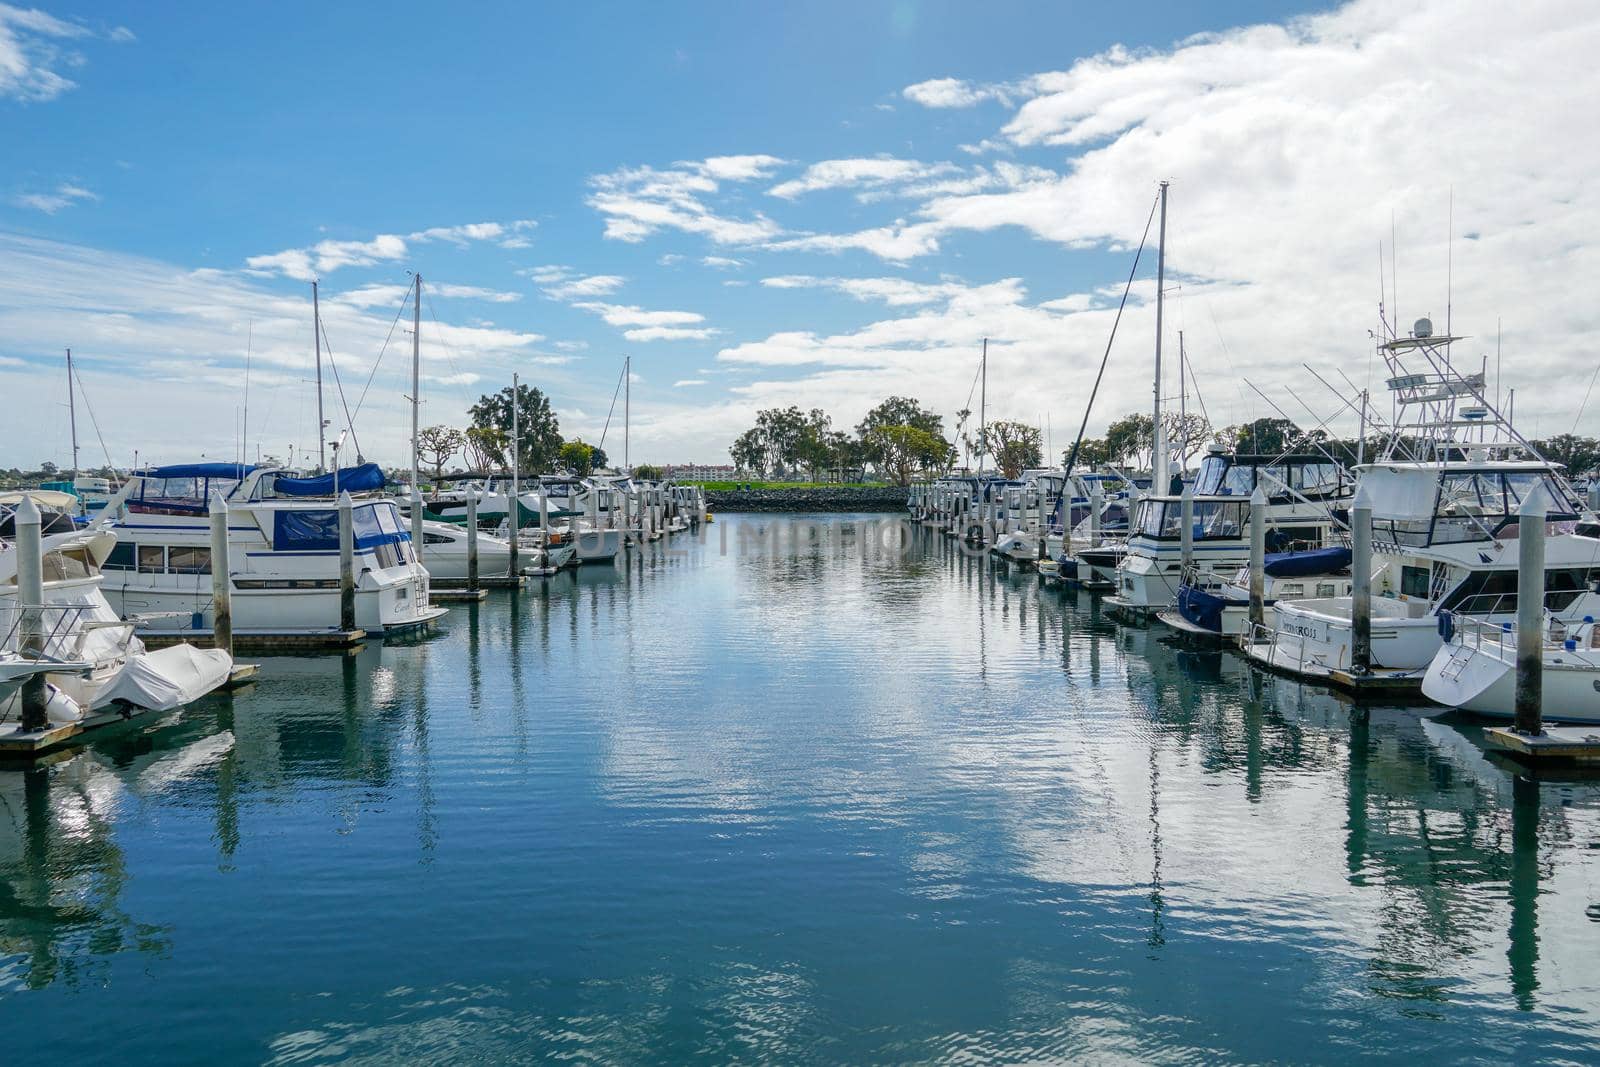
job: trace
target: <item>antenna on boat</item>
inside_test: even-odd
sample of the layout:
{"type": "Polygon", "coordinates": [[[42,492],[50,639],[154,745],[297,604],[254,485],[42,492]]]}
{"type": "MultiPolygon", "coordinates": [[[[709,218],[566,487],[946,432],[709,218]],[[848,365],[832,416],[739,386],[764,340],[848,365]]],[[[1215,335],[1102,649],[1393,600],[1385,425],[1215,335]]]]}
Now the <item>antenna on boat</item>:
{"type": "Polygon", "coordinates": [[[1152,491],[1158,494],[1165,493],[1170,487],[1167,478],[1166,436],[1162,420],[1161,379],[1166,222],[1169,182],[1164,180],[1160,184],[1160,218],[1158,234],[1157,261],[1156,326],[1152,444],[1152,491]]]}
{"type": "Polygon", "coordinates": [[[77,479],[79,467],[79,447],[76,429],[74,377],[72,357],[70,348],[66,348],[66,363],[69,391],[69,416],[71,436],[72,464],[73,481],[77,479]]]}
{"type": "Polygon", "coordinates": [[[987,336],[982,341],[982,352],[980,366],[981,383],[980,390],[980,440],[979,473],[983,471],[983,461],[988,457],[988,446],[986,425],[986,390],[987,368],[987,336]]]}
{"type": "Polygon", "coordinates": [[[423,282],[420,273],[415,273],[414,278],[413,366],[412,371],[411,489],[414,497],[420,492],[418,436],[419,429],[420,381],[420,309],[423,282]]]}
{"type": "Polygon", "coordinates": [[[1450,186],[1449,203],[1447,217],[1447,293],[1446,337],[1453,336],[1452,325],[1453,279],[1453,185],[1450,186]]]}
{"type": "Polygon", "coordinates": [[[631,394],[631,354],[625,357],[624,374],[624,469],[631,473],[631,463],[629,453],[629,449],[631,394]]]}
{"type": "Polygon", "coordinates": [[[314,278],[311,283],[313,298],[314,320],[314,341],[316,356],[316,380],[318,434],[319,440],[319,453],[318,474],[326,472],[326,422],[323,407],[321,337],[318,283],[314,278]]]}
{"type": "Polygon", "coordinates": [[[243,418],[243,423],[241,431],[241,446],[240,459],[241,465],[248,457],[248,408],[251,360],[253,341],[253,317],[248,320],[247,333],[247,348],[244,387],[243,418]]]}

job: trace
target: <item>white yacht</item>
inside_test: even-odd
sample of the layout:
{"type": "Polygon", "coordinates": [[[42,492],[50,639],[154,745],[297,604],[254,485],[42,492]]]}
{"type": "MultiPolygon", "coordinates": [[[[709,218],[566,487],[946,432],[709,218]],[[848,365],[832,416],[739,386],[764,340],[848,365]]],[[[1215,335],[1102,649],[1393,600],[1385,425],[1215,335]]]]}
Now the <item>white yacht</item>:
{"type": "Polygon", "coordinates": [[[46,716],[51,725],[68,725],[118,705],[153,710],[169,710],[200,697],[228,681],[233,661],[226,651],[201,649],[183,643],[151,653],[135,636],[133,624],[120,619],[103,594],[101,567],[118,544],[115,533],[76,528],[66,510],[77,508],[74,497],[29,493],[44,505],[40,547],[43,566],[42,649],[24,647],[14,531],[22,494],[0,496],[0,663],[0,736],[20,730],[22,689],[27,680],[43,674],[46,685],[46,716]]]}
{"type": "MultiPolygon", "coordinates": [[[[1501,418],[1485,397],[1485,375],[1480,372],[1463,375],[1450,364],[1449,347],[1458,337],[1434,337],[1430,321],[1421,319],[1411,335],[1378,345],[1388,364],[1397,418],[1380,460],[1356,467],[1361,487],[1372,506],[1371,667],[1420,676],[1443,644],[1441,612],[1498,625],[1516,619],[1518,509],[1531,491],[1542,488],[1549,503],[1546,548],[1546,610],[1562,621],[1600,614],[1600,597],[1593,590],[1600,573],[1600,539],[1578,530],[1584,509],[1556,465],[1545,460],[1501,418]]],[[[1352,597],[1344,595],[1277,601],[1264,627],[1246,640],[1246,654],[1263,663],[1311,678],[1351,669],[1352,597]]]]}
{"type": "Polygon", "coordinates": [[[394,633],[431,626],[445,611],[429,604],[429,574],[415,554],[404,518],[393,500],[381,494],[385,478],[375,463],[303,479],[280,469],[225,463],[199,463],[159,467],[136,473],[96,522],[118,533],[119,541],[103,565],[105,597],[122,616],[155,615],[149,628],[206,630],[211,624],[209,497],[217,491],[228,505],[233,626],[235,634],[321,632],[339,628],[339,517],[334,488],[356,496],[352,516],[355,536],[356,626],[371,633],[394,633]]]}
{"type": "MultiPolygon", "coordinates": [[[[1517,633],[1513,623],[1451,618],[1444,627],[1452,633],[1430,663],[1422,681],[1423,695],[1440,703],[1496,718],[1514,718],[1515,708],[1517,633]]],[[[1541,639],[1541,717],[1550,722],[1600,724],[1600,630],[1592,614],[1573,622],[1547,616],[1541,639]]]]}
{"type": "Polygon", "coordinates": [[[1117,593],[1107,603],[1130,614],[1152,613],[1174,605],[1185,580],[1207,589],[1225,586],[1250,559],[1251,495],[1258,483],[1267,495],[1268,551],[1323,548],[1332,542],[1338,521],[1333,511],[1348,501],[1349,481],[1341,465],[1325,456],[1307,454],[1269,455],[1230,454],[1217,450],[1204,457],[1194,482],[1192,546],[1195,574],[1184,576],[1182,562],[1182,496],[1173,494],[1148,494],[1137,503],[1124,554],[1116,569],[1117,593]]]}

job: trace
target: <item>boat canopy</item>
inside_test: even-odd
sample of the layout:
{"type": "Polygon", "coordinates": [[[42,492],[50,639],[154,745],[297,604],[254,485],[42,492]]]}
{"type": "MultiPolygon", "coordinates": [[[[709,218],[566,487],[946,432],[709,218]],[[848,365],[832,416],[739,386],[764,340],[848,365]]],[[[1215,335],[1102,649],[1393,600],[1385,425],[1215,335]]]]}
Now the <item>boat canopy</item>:
{"type": "Polygon", "coordinates": [[[1276,578],[1305,577],[1338,573],[1350,566],[1352,555],[1351,549],[1340,546],[1332,546],[1326,548],[1267,554],[1264,559],[1264,573],[1276,578]]]}
{"type": "Polygon", "coordinates": [[[254,465],[222,462],[204,462],[188,464],[176,464],[150,468],[140,473],[146,478],[155,479],[224,479],[238,481],[255,469],[254,465]]]}
{"type": "Polygon", "coordinates": [[[366,463],[358,466],[340,469],[338,473],[302,478],[279,476],[275,479],[274,486],[276,492],[284,496],[324,497],[334,495],[336,482],[339,491],[360,492],[374,491],[384,487],[386,480],[380,467],[374,463],[366,463]]]}
{"type": "MultiPolygon", "coordinates": [[[[339,510],[331,508],[319,510],[284,509],[274,511],[273,551],[327,552],[339,550],[339,510]]],[[[351,512],[355,549],[360,550],[410,540],[394,505],[386,499],[354,506],[351,512]]]]}

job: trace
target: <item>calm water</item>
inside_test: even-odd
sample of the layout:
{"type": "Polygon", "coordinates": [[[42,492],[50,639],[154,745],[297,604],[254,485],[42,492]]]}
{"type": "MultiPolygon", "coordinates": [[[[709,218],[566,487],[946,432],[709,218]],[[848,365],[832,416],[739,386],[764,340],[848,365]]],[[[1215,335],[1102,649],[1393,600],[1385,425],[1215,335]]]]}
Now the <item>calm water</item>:
{"type": "Polygon", "coordinates": [[[498,1061],[558,1056],[600,1061],[1215,1060],[1530,1059],[1596,1062],[1600,1038],[1600,785],[1520,780],[1483,756],[1471,727],[1391,707],[1359,714],[1326,693],[1253,672],[1232,655],[1183,653],[1152,632],[1115,627],[1086,599],[1065,598],[929,538],[901,553],[868,551],[863,536],[753,544],[752,530],[798,531],[797,520],[727,517],[697,546],[684,537],[625,568],[560,577],[539,591],[454,610],[437,638],[340,657],[266,658],[257,687],[110,733],[48,770],[0,772],[0,1017],[10,1062],[156,1062],[498,1061]]]}

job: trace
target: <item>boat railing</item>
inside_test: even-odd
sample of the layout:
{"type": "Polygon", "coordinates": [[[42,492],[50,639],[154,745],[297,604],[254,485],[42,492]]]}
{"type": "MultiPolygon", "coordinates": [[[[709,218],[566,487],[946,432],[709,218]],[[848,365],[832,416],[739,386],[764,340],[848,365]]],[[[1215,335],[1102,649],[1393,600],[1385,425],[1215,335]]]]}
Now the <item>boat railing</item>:
{"type": "Polygon", "coordinates": [[[84,641],[90,631],[111,626],[127,627],[131,635],[131,625],[120,622],[83,622],[83,616],[92,606],[79,604],[42,604],[38,605],[17,605],[10,627],[0,641],[0,648],[21,658],[35,662],[68,664],[80,656],[84,641]],[[30,613],[36,613],[41,623],[36,649],[23,647],[23,624],[30,613]],[[44,625],[53,613],[54,621],[44,625]]]}

